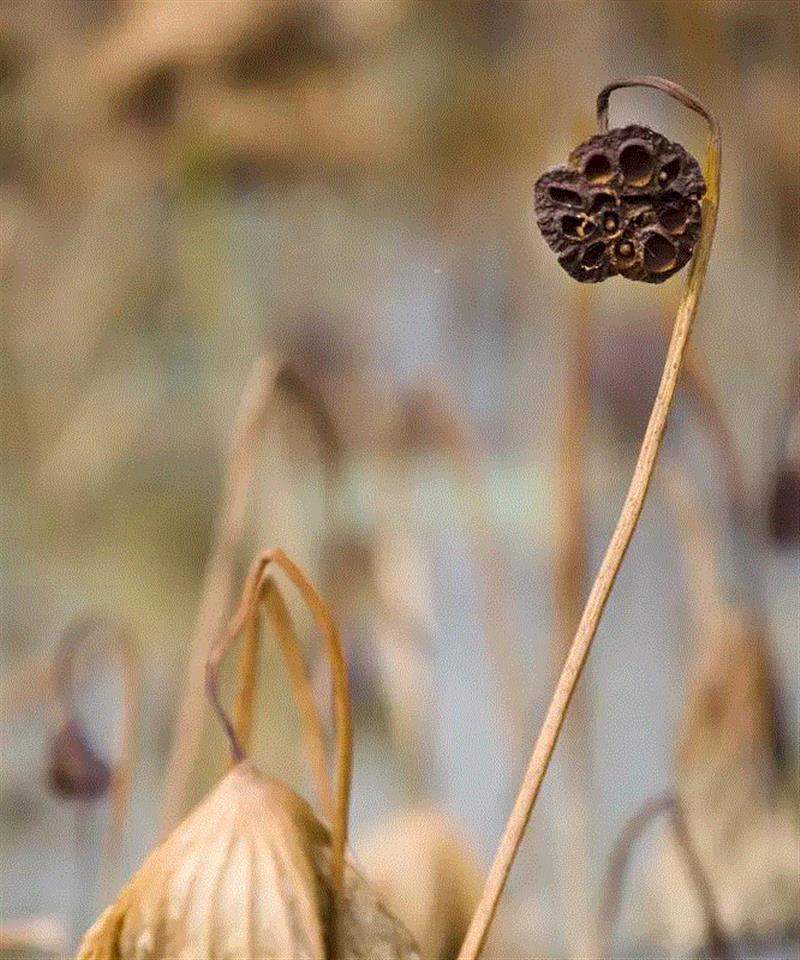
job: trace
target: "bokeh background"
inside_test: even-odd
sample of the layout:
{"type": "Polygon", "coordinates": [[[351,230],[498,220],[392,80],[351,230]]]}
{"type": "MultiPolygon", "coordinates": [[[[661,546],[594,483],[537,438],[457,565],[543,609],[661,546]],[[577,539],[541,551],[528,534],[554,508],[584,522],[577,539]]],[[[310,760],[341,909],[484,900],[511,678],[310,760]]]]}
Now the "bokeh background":
{"type": "MultiPolygon", "coordinates": [[[[96,879],[105,808],[58,801],[45,786],[48,743],[55,720],[46,668],[71,617],[102,609],[129,623],[142,663],[143,702],[129,823],[116,867],[121,883],[157,839],[165,770],[238,401],[252,364],[263,352],[288,358],[336,433],[335,450],[320,445],[307,411],[281,401],[264,430],[236,566],[238,584],[257,549],[278,544],[307,568],[336,610],[350,655],[357,711],[353,840],[406,803],[427,799],[459,821],[482,871],[487,867],[548,701],[558,663],[552,638],[554,526],[574,318],[589,311],[591,410],[584,464],[589,576],[599,561],[621,505],[664,354],[664,334],[681,294],[683,275],[657,287],[614,280],[590,289],[586,303],[539,237],[531,210],[533,181],[593,131],[595,92],[615,76],[660,73],[689,87],[718,114],[725,139],[719,228],[695,335],[730,443],[722,445],[691,391],[681,391],[664,452],[688,477],[717,552],[725,596],[758,614],[777,687],[786,781],[794,784],[800,726],[798,553],[770,536],[769,505],[777,470],[791,460],[791,398],[797,392],[800,109],[799,10],[795,0],[33,0],[0,5],[0,272],[2,276],[3,777],[0,786],[0,923],[45,915],[64,925],[71,943],[102,905],[96,879]],[[731,459],[737,463],[748,522],[737,520],[729,498],[731,459]]],[[[674,780],[676,742],[696,641],[679,528],[657,478],[583,678],[587,773],[576,806],[561,757],[550,773],[514,872],[504,921],[518,956],[580,956],[580,930],[598,910],[610,848],[631,813],[674,780]],[[573,825],[586,839],[577,877],[563,867],[573,825]]],[[[277,655],[265,646],[256,752],[260,764],[307,793],[296,722],[277,655]]],[[[612,123],[645,122],[703,155],[702,121],[655,91],[622,92],[611,101],[612,123]]],[[[103,659],[81,688],[81,711],[98,749],[112,756],[118,743],[119,695],[112,664],[103,659]]],[[[196,800],[224,768],[223,738],[209,721],[191,786],[196,800]]],[[[637,910],[627,905],[621,942],[645,941],[637,910]]],[[[636,877],[646,875],[663,823],[636,854],[636,877]]],[[[313,630],[297,609],[310,660],[318,658],[313,630]]]]}

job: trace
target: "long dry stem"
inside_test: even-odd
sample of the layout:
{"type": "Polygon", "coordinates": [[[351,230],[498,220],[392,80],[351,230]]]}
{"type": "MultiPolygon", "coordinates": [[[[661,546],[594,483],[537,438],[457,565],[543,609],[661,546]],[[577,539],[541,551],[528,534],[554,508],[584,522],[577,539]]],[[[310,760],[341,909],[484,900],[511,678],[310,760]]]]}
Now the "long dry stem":
{"type": "Polygon", "coordinates": [[[605,607],[642,510],[676,389],[683,357],[696,312],[714,236],[719,192],[721,140],[718,123],[703,104],[676,84],[656,77],[638,77],[613,82],[598,95],[598,120],[601,131],[607,128],[607,112],[610,93],[619,87],[638,86],[652,87],[667,93],[704,117],[709,127],[705,170],[707,189],[703,205],[702,229],[677,314],[661,380],[632,479],[619,519],[593,585],[518,794],[460,953],[457,960],[475,960],[481,953],[514,860],[551,759],[576,686],[579,680],[605,607]]]}
{"type": "Polygon", "coordinates": [[[336,806],[327,767],[324,728],[317,706],[311,682],[293,620],[283,595],[274,581],[270,580],[266,584],[264,602],[289,672],[300,717],[303,738],[315,791],[322,810],[329,823],[333,824],[336,813],[336,806]]]}
{"type": "Polygon", "coordinates": [[[318,396],[308,388],[284,361],[267,353],[258,358],[252,367],[241,396],[227,467],[223,492],[215,526],[213,545],[206,564],[201,595],[189,645],[189,658],[184,689],[179,707],[168,765],[161,814],[161,835],[167,835],[183,815],[189,781],[201,747],[206,709],[203,693],[203,680],[206,658],[213,642],[223,630],[232,597],[232,584],[238,549],[242,538],[249,491],[252,483],[258,447],[269,417],[276,393],[283,388],[300,404],[307,408],[315,428],[319,433],[325,460],[336,445],[330,420],[318,396]]]}
{"type": "MultiPolygon", "coordinates": [[[[249,753],[251,745],[257,677],[258,673],[261,619],[261,604],[257,602],[252,607],[243,628],[244,638],[237,666],[236,690],[233,711],[233,723],[239,743],[244,753],[249,753]]],[[[266,586],[266,580],[262,587],[261,600],[266,586]]],[[[233,759],[230,764],[235,765],[233,759]]]]}
{"type": "Polygon", "coordinates": [[[620,910],[624,882],[633,849],[646,826],[658,815],[665,813],[669,815],[673,826],[676,841],[696,891],[703,914],[706,930],[706,945],[709,957],[725,960],[729,954],[726,937],[723,932],[716,902],[709,880],[691,840],[682,806],[672,793],[649,799],[627,822],[613,849],[604,886],[604,895],[600,913],[600,940],[603,958],[612,958],[613,936],[620,910]]]}
{"type": "MultiPolygon", "coordinates": [[[[324,727],[316,703],[313,690],[292,616],[280,589],[271,576],[263,580],[260,598],[273,629],[289,673],[294,697],[300,717],[303,740],[316,796],[325,818],[332,824],[335,814],[335,802],[327,768],[324,727]]],[[[233,724],[243,751],[248,753],[252,727],[259,629],[259,605],[254,608],[244,627],[245,639],[239,663],[239,674],[233,724]]]]}
{"type": "Polygon", "coordinates": [[[352,762],[352,727],[348,675],[337,628],[328,608],[304,573],[279,549],[262,552],[251,565],[239,605],[225,632],[213,645],[206,662],[206,691],[228,737],[232,755],[237,762],[245,756],[235,729],[220,700],[218,685],[218,675],[221,661],[252,615],[261,595],[262,583],[266,569],[272,563],[282,570],[297,589],[320,629],[331,664],[332,689],[336,727],[336,787],[335,808],[332,818],[331,863],[332,885],[338,899],[342,896],[346,844],[347,840],[352,762]]]}
{"type": "Polygon", "coordinates": [[[14,921],[6,921],[0,924],[0,953],[15,956],[26,956],[30,954],[63,956],[67,956],[69,937],[64,920],[60,917],[49,915],[41,915],[14,921]]]}

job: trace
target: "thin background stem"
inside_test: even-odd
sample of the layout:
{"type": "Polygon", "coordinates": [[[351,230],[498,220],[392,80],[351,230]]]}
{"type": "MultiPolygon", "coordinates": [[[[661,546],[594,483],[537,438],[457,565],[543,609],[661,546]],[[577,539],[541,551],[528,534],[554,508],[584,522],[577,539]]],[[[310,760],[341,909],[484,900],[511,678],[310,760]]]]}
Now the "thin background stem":
{"type": "Polygon", "coordinates": [[[613,849],[604,886],[604,896],[600,913],[600,941],[603,958],[612,958],[613,936],[621,905],[623,888],[633,848],[646,827],[656,816],[665,813],[670,817],[679,851],[683,858],[702,909],[706,930],[706,945],[709,957],[725,960],[729,955],[726,938],[723,932],[715,898],[707,876],[691,839],[682,806],[673,794],[669,793],[648,800],[627,822],[613,849]]]}
{"type": "Polygon", "coordinates": [[[695,344],[690,344],[684,359],[684,374],[687,391],[695,404],[708,432],[715,442],[722,463],[724,487],[729,504],[737,515],[745,511],[747,504],[747,491],[744,468],[734,435],[716,392],[704,352],[695,344]]]}
{"type": "Polygon", "coordinates": [[[189,645],[190,649],[185,685],[177,716],[167,771],[161,815],[161,836],[165,836],[177,825],[183,813],[192,772],[201,748],[206,708],[203,692],[203,681],[206,658],[213,642],[223,630],[232,598],[232,585],[238,550],[243,534],[246,508],[256,462],[256,455],[262,434],[267,425],[275,396],[283,388],[299,403],[306,408],[319,435],[326,460],[336,446],[335,434],[326,411],[319,398],[282,359],[265,353],[253,364],[241,396],[227,467],[223,492],[216,521],[213,545],[206,564],[201,595],[189,645]]]}
{"type": "MultiPolygon", "coordinates": [[[[255,697],[259,663],[260,632],[261,624],[261,604],[266,580],[258,600],[252,605],[242,631],[244,638],[237,666],[236,689],[233,710],[233,724],[239,744],[245,754],[250,752],[252,736],[255,697]]],[[[231,766],[235,765],[236,760],[231,759],[231,766]]]]}
{"type": "Polygon", "coordinates": [[[49,915],[40,915],[22,920],[12,921],[4,921],[0,926],[0,952],[15,955],[31,953],[67,956],[69,937],[63,921],[60,917],[49,915]]]}
{"type": "Polygon", "coordinates": [[[122,685],[121,733],[119,758],[113,766],[109,800],[109,817],[104,839],[101,874],[101,890],[105,899],[109,901],[115,892],[114,869],[120,862],[130,797],[130,788],[133,769],[136,759],[138,723],[141,703],[140,692],[141,665],[134,647],[127,638],[117,646],[122,685]]]}
{"type": "Polygon", "coordinates": [[[597,101],[598,125],[601,132],[607,129],[608,100],[612,91],[621,87],[640,86],[655,88],[670,95],[705,118],[709,127],[705,173],[707,190],[703,204],[702,228],[684,292],[678,310],[661,380],[629,489],[620,516],[592,588],[561,675],[558,682],[522,784],[501,840],[458,960],[475,960],[481,953],[514,860],[551,759],[575,689],[579,680],[605,607],[642,510],[674,397],[684,354],[695,316],[714,236],[719,195],[721,140],[717,121],[704,105],[678,85],[657,77],[636,77],[613,82],[602,90],[597,101]]]}
{"type": "Polygon", "coordinates": [[[674,513],[682,544],[696,636],[700,637],[723,605],[718,561],[713,545],[713,540],[687,476],[674,462],[668,461],[661,465],[659,479],[674,513]]]}
{"type": "Polygon", "coordinates": [[[76,659],[82,647],[90,640],[99,636],[107,640],[118,665],[122,689],[120,727],[120,745],[118,758],[113,762],[109,794],[109,810],[101,857],[100,888],[104,900],[110,899],[113,892],[113,872],[120,859],[127,816],[132,772],[136,758],[136,743],[140,705],[140,687],[141,665],[133,642],[125,626],[102,616],[92,615],[76,619],[67,628],[53,666],[53,687],[57,694],[63,723],[72,718],[76,659]]]}

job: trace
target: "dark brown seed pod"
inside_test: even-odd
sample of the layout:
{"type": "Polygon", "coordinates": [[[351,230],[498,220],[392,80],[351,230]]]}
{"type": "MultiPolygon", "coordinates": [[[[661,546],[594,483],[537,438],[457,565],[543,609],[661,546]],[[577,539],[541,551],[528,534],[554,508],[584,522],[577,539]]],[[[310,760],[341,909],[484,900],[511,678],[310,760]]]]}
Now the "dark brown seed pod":
{"type": "Polygon", "coordinates": [[[646,127],[634,125],[595,135],[573,150],[566,165],[545,171],[534,186],[537,223],[548,245],[559,255],[559,262],[576,281],[599,282],[617,274],[632,280],[661,283],[690,261],[701,229],[701,200],[707,189],[697,160],[680,145],[646,127]]]}
{"type": "Polygon", "coordinates": [[[108,764],[96,754],[90,745],[83,729],[75,719],[64,722],[52,741],[48,778],[49,784],[54,793],[64,798],[84,800],[96,800],[104,796],[108,790],[111,780],[111,772],[108,764]]]}

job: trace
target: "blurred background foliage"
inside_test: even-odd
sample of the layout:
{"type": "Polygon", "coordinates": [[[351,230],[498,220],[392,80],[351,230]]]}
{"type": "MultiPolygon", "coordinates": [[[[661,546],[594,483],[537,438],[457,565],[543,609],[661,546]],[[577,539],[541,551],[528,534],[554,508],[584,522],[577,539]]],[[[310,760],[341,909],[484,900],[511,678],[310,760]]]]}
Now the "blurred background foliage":
{"type": "MultiPolygon", "coordinates": [[[[774,476],[790,459],[791,396],[797,392],[800,105],[798,4],[792,0],[53,0],[7,0],[0,7],[0,267],[2,282],[3,556],[3,781],[0,790],[0,921],[46,913],[80,930],[99,906],[92,881],[103,811],[78,814],[46,794],[47,688],[33,682],[72,615],[102,608],[130,624],[143,660],[144,703],[127,846],[119,855],[120,882],[155,841],[165,765],[239,395],[254,359],[265,351],[285,356],[325,405],[338,438],[332,481],[308,416],[281,402],[264,434],[238,562],[241,575],[256,549],[278,544],[307,567],[335,606],[351,656],[358,713],[354,832],[405,801],[426,798],[460,818],[484,866],[496,841],[550,692],[553,463],[561,428],[565,351],[578,294],[534,230],[532,182],[593,130],[594,95],[611,78],[636,73],[663,74],[694,90],[720,117],[725,142],[720,226],[696,333],[741,466],[750,523],[732,523],[719,447],[694,405],[682,396],[671,423],[666,453],[689,474],[718,549],[727,597],[758,611],[777,683],[787,762],[796,766],[800,716],[798,554],[770,540],[767,515],[774,476]],[[504,650],[486,648],[486,606],[505,615],[504,650]],[[474,486],[488,552],[475,551],[474,486]]],[[[590,757],[587,899],[596,904],[610,846],[633,810],[672,778],[675,736],[692,662],[690,611],[675,519],[656,483],[586,672],[590,757]]],[[[590,573],[598,561],[621,503],[662,361],[664,338],[683,280],[656,288],[613,281],[590,291],[592,409],[586,472],[590,573]]],[[[559,768],[547,784],[512,885],[509,925],[523,955],[565,956],[569,937],[561,869],[559,768]]],[[[296,724],[276,654],[264,655],[257,754],[263,766],[304,787],[296,724]]],[[[703,154],[699,121],[656,94],[624,92],[612,103],[612,122],[641,120],[703,154]]],[[[102,672],[82,707],[98,742],[113,754],[117,696],[111,671],[102,672]]],[[[222,768],[222,739],[209,724],[193,792],[196,799],[222,768]]]]}

